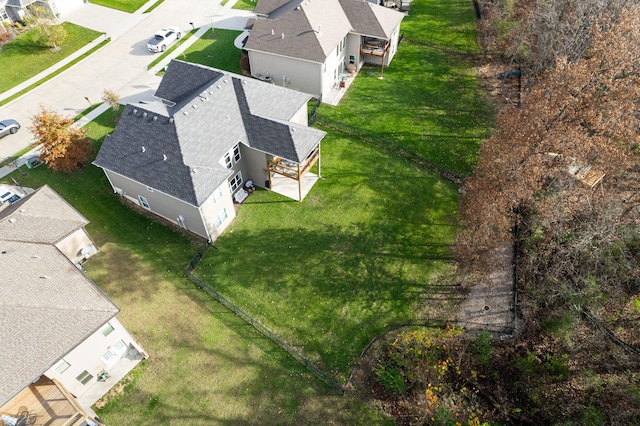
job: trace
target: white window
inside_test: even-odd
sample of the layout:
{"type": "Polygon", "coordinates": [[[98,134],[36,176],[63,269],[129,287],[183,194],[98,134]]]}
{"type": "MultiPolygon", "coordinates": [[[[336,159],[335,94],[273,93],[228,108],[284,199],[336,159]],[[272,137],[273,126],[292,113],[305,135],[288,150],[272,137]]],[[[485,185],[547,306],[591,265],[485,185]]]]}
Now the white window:
{"type": "Polygon", "coordinates": [[[55,371],[60,374],[63,374],[70,366],[70,365],[66,360],[62,359],[54,366],[55,371]]]}
{"type": "Polygon", "coordinates": [[[236,191],[242,184],[243,183],[241,171],[239,171],[231,180],[229,184],[230,184],[231,191],[232,193],[236,191]]]}
{"type": "Polygon", "coordinates": [[[215,223],[216,229],[220,229],[228,217],[228,215],[226,209],[227,208],[223,208],[223,210],[219,212],[215,219],[215,223]]]}
{"type": "Polygon", "coordinates": [[[110,368],[114,366],[122,356],[126,352],[127,348],[126,344],[121,340],[112,346],[108,348],[106,352],[105,351],[101,357],[101,361],[103,362],[110,368]]]}
{"type": "Polygon", "coordinates": [[[225,164],[226,168],[231,168],[232,166],[232,162],[230,153],[226,153],[224,159],[225,164]]]}
{"type": "Polygon", "coordinates": [[[238,144],[234,147],[233,151],[233,154],[234,162],[237,163],[240,161],[241,157],[239,144],[238,144]]]}
{"type": "Polygon", "coordinates": [[[102,329],[101,331],[102,333],[105,337],[109,335],[113,330],[114,332],[114,327],[109,323],[107,323],[102,329]]]}
{"type": "Polygon", "coordinates": [[[80,375],[76,377],[76,380],[85,385],[90,381],[94,378],[93,377],[89,372],[85,370],[80,375]]]}
{"type": "Polygon", "coordinates": [[[138,196],[141,206],[147,209],[151,209],[150,208],[149,204],[146,198],[140,195],[138,196]]]}
{"type": "Polygon", "coordinates": [[[218,202],[222,197],[222,191],[220,187],[214,191],[212,195],[213,197],[213,202],[214,204],[218,202]]]}

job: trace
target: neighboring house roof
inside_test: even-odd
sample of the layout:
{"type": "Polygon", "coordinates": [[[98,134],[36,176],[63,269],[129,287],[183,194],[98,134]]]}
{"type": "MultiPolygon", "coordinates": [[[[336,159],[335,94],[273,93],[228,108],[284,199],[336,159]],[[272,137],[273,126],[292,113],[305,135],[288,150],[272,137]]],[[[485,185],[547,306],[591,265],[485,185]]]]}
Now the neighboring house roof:
{"type": "Polygon", "coordinates": [[[290,0],[259,0],[256,5],[253,11],[255,14],[262,15],[271,15],[277,10],[291,3],[299,3],[300,0],[293,2],[290,0]]]}
{"type": "Polygon", "coordinates": [[[47,185],[24,197],[21,201],[10,205],[0,211],[0,239],[7,241],[22,241],[55,244],[72,233],[88,224],[88,220],[47,185]]]}
{"type": "Polygon", "coordinates": [[[390,8],[379,6],[367,1],[347,0],[339,0],[342,7],[352,26],[352,31],[358,34],[383,39],[390,39],[394,31],[400,24],[404,16],[404,14],[390,8]]]}
{"type": "Polygon", "coordinates": [[[404,15],[397,11],[362,0],[291,0],[287,2],[280,0],[259,0],[255,8],[256,14],[268,15],[266,19],[258,19],[252,22],[251,31],[244,47],[248,50],[258,51],[315,62],[323,63],[338,43],[350,32],[383,39],[390,39],[394,30],[398,27],[404,15]]]}
{"type": "Polygon", "coordinates": [[[68,210],[72,208],[58,197],[54,197],[51,189],[45,186],[32,195],[15,203],[17,209],[3,210],[0,219],[0,269],[3,275],[0,284],[0,341],[2,345],[0,356],[0,407],[4,404],[117,314],[120,310],[109,298],[50,242],[58,239],[45,228],[53,223],[48,221],[61,213],[60,222],[67,222],[66,214],[73,213],[72,221],[81,216],[68,210]],[[31,224],[34,229],[26,232],[23,238],[17,238],[11,230],[12,225],[23,228],[21,222],[31,224]],[[35,203],[39,200],[52,209],[48,215],[35,203]],[[39,232],[49,235],[51,241],[45,241],[33,236],[39,232]]]}
{"type": "Polygon", "coordinates": [[[288,121],[311,99],[309,95],[252,79],[224,72],[200,65],[173,60],[170,64],[155,95],[176,105],[172,106],[160,104],[128,104],[113,134],[106,138],[94,164],[124,176],[196,206],[201,205],[219,185],[226,180],[231,172],[219,161],[238,143],[299,163],[303,161],[324,136],[324,132],[288,121]]]}
{"type": "Polygon", "coordinates": [[[342,9],[338,0],[326,0],[306,1],[293,0],[297,6],[280,15],[279,16],[256,20],[245,45],[245,50],[253,50],[306,60],[322,64],[334,48],[351,30],[351,24],[342,9]]]}
{"type": "Polygon", "coordinates": [[[19,8],[23,8],[37,1],[38,0],[8,0],[6,4],[6,6],[14,7],[19,8]]]}

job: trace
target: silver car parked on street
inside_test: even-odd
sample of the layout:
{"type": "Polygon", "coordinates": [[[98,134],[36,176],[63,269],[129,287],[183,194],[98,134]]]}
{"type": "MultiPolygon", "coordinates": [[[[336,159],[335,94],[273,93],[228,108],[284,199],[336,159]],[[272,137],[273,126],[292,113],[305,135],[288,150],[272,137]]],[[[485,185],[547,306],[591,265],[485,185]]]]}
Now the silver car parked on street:
{"type": "Polygon", "coordinates": [[[0,138],[1,138],[10,134],[15,134],[19,130],[21,126],[20,125],[16,120],[11,119],[8,119],[0,121],[0,138]]]}

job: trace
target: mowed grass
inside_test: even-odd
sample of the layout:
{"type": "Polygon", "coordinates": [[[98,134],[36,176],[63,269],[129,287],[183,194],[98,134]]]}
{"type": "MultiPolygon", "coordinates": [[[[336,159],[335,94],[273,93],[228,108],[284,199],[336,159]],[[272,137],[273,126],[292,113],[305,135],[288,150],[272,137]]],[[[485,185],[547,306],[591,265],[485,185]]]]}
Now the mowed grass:
{"type": "Polygon", "coordinates": [[[180,54],[179,59],[208,66],[237,74],[241,73],[239,62],[242,56],[242,51],[234,46],[234,40],[242,33],[239,31],[216,29],[212,30],[210,29],[181,55],[180,54]]]}
{"type": "Polygon", "coordinates": [[[322,104],[318,112],[320,122],[325,117],[369,132],[399,144],[459,176],[470,176],[477,157],[477,152],[482,139],[488,136],[493,123],[493,110],[485,95],[482,83],[476,75],[474,64],[477,54],[474,11],[471,3],[460,0],[437,1],[433,0],[416,0],[411,3],[411,14],[404,19],[401,27],[406,35],[389,67],[384,69],[384,79],[377,78],[382,74],[380,66],[366,66],[359,73],[337,108],[322,104]]]}
{"type": "Polygon", "coordinates": [[[135,12],[148,2],[145,0],[89,0],[90,3],[114,9],[126,12],[131,13],[135,12]]]}
{"type": "Polygon", "coordinates": [[[456,189],[433,176],[417,170],[405,161],[352,140],[329,134],[322,143],[322,178],[303,202],[297,202],[267,191],[255,191],[240,208],[238,218],[216,242],[217,250],[210,250],[196,269],[196,275],[300,351],[318,366],[344,384],[360,353],[375,336],[390,326],[413,320],[423,320],[450,301],[438,291],[446,287],[448,275],[451,271],[449,246],[455,231],[454,218],[457,207],[456,189]],[[425,304],[425,296],[433,299],[433,305],[425,304]]]}
{"type": "MultiPolygon", "coordinates": [[[[88,164],[71,174],[53,173],[45,167],[30,170],[23,167],[0,181],[10,184],[13,178],[25,187],[38,188],[46,182],[92,222],[86,228],[101,250],[84,265],[88,275],[122,310],[118,317],[135,338],[144,346],[151,357],[124,379],[125,388],[107,397],[95,410],[108,425],[209,425],[213,424],[250,425],[346,424],[391,424],[376,409],[351,396],[341,396],[313,376],[274,344],[260,335],[184,278],[183,270],[201,242],[138,213],[113,194],[106,178],[100,169],[88,164]]],[[[115,125],[114,113],[110,109],[86,127],[97,148],[105,134],[111,132],[115,125]]]]}
{"type": "Polygon", "coordinates": [[[235,9],[242,10],[246,10],[253,11],[257,2],[258,1],[252,0],[237,0],[234,4],[232,8],[235,9]]]}
{"type": "Polygon", "coordinates": [[[62,45],[60,50],[55,52],[50,48],[35,42],[36,30],[32,30],[21,35],[8,43],[4,44],[0,52],[0,94],[31,78],[75,52],[100,36],[99,32],[70,23],[66,22],[62,24],[67,33],[67,37],[62,45]]]}

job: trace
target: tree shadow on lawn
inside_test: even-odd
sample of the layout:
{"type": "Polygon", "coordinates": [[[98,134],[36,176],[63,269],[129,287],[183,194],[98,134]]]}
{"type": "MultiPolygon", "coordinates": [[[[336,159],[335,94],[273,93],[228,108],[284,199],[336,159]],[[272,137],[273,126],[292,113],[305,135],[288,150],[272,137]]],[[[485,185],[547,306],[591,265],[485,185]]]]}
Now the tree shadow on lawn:
{"type": "Polygon", "coordinates": [[[275,204],[262,202],[280,199],[278,195],[267,191],[255,191],[240,208],[238,218],[216,242],[217,250],[210,250],[199,264],[195,274],[287,342],[296,347],[318,366],[344,383],[356,358],[372,338],[391,325],[426,317],[424,294],[438,295],[440,306],[451,290],[432,286],[441,283],[452,270],[450,247],[456,224],[449,221],[457,207],[455,189],[432,176],[424,174],[393,156],[351,141],[337,142],[322,145],[328,159],[323,164],[324,179],[319,181],[304,202],[275,204]]]}

